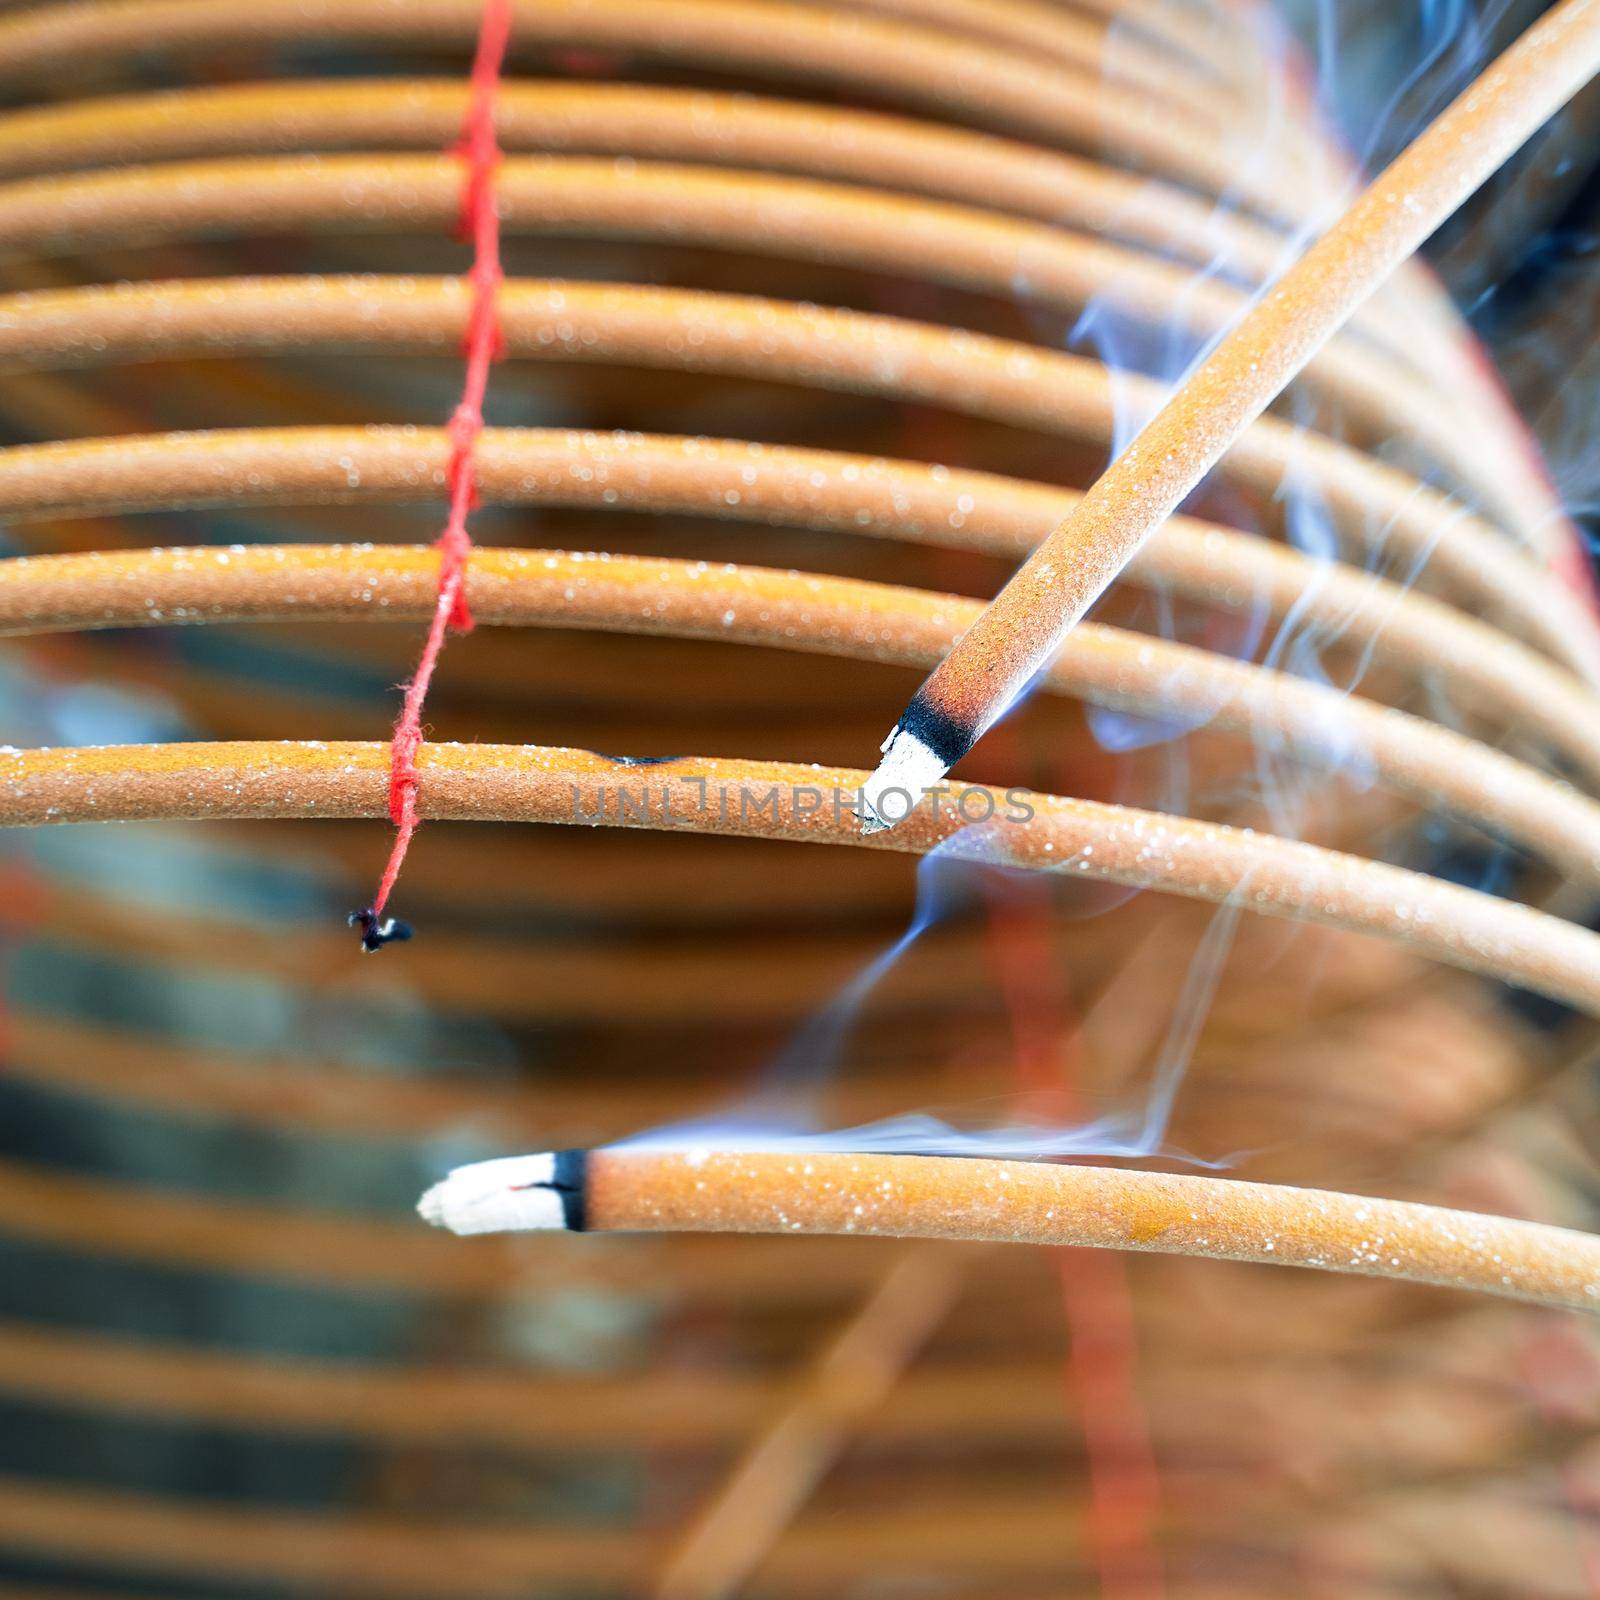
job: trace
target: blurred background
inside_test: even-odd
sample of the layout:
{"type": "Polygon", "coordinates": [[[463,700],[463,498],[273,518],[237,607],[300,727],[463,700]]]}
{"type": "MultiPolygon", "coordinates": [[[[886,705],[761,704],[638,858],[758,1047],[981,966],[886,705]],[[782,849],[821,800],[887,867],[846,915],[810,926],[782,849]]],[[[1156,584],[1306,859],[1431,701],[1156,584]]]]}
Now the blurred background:
{"type": "MultiPolygon", "coordinates": [[[[369,895],[390,840],[380,822],[65,827],[0,838],[0,1596],[271,1600],[312,1593],[479,1600],[600,1595],[1580,1596],[1600,1592],[1600,1358],[1577,1320],[1431,1290],[1178,1260],[820,1240],[537,1237],[459,1241],[423,1229],[414,1199],[452,1164],[500,1153],[604,1142],[733,1107],[798,1039],[828,1127],[923,1111],[961,1127],[1122,1115],[1153,1131],[1161,1160],[1593,1225],[1593,1027],[1551,1005],[1362,938],[1104,886],[925,871],[925,930],[870,988],[851,981],[902,937],[917,910],[917,863],[858,851],[612,830],[428,823],[393,902],[418,938],[369,960],[343,922],[369,895]]],[[[554,43],[513,36],[508,77],[734,92],[968,128],[1198,195],[1217,220],[1215,259],[1186,267],[1198,282],[1245,281],[1227,226],[1250,202],[1160,171],[1095,118],[1181,138],[1190,118],[1259,187],[1297,188],[1318,139],[1378,167],[1544,8],[1469,0],[1212,3],[795,6],[748,0],[775,30],[766,65],[584,32],[554,43]],[[1024,63],[1088,106],[1075,139],[1020,132],[1004,106],[942,104],[820,67],[784,45],[779,13],[875,18],[1024,63]],[[1058,13],[1063,54],[1025,43],[1058,13]]],[[[448,645],[425,718],[433,737],[864,765],[919,673],[725,643],[487,626],[448,645]]],[[[386,739],[421,628],[296,622],[37,635],[0,650],[0,742],[23,746],[205,739],[386,739]]],[[[962,769],[975,778],[1262,826],[1534,902],[1565,893],[1548,868],[1375,788],[1359,757],[1332,778],[1249,741],[1039,697],[962,769]]],[[[1493,359],[1580,528],[1594,507],[1599,99],[1585,93],[1434,240],[1428,260],[1493,359]]],[[[488,423],[758,439],[1087,485],[1115,440],[1064,438],[930,404],[702,372],[511,360],[492,375],[488,423]]],[[[307,352],[18,373],[0,383],[5,445],[222,427],[444,423],[461,389],[459,358],[307,352]]],[[[507,233],[508,275],[661,284],[855,308],[1060,349],[1172,381],[1199,348],[1190,332],[1095,301],[1075,308],[800,257],[554,230],[507,233]]],[[[3,84],[6,185],[54,169],[48,140],[28,158],[7,120],[96,98],[285,82],[464,78],[475,18],[408,35],[397,4],[354,39],[333,4],[304,6],[299,34],[61,53],[3,84]]],[[[800,568],[985,597],[1008,571],[992,554],[718,517],[486,503],[472,521],[479,544],[607,550],[800,568]]],[[[4,292],[150,278],[464,271],[466,250],[445,231],[390,217],[300,231],[251,221],[210,239],[148,237],[8,251],[4,292]]],[[[1317,622],[1145,588],[1113,593],[1106,618],[1363,692],[1518,748],[1518,731],[1473,718],[1441,677],[1377,666],[1317,622]]],[[[441,506],[353,501],[26,518],[0,532],[5,555],[159,545],[431,541],[441,506]]],[[[1264,497],[1219,481],[1189,509],[1331,561],[1336,544],[1314,493],[1264,497]]],[[[1298,386],[1278,412],[1430,478],[1407,438],[1374,437],[1298,386]]],[[[1278,232],[1285,260],[1349,192],[1330,178],[1278,232]]],[[[264,116],[252,155],[323,148],[264,116]]]]}

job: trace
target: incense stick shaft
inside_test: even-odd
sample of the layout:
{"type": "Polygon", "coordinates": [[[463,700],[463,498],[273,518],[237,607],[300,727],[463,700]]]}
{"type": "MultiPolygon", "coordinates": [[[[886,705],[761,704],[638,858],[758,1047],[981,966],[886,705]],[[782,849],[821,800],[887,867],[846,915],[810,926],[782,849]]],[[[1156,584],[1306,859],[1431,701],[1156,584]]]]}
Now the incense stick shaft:
{"type": "MultiPolygon", "coordinates": [[[[832,1153],[612,1151],[558,1157],[567,1184],[581,1186],[580,1226],[587,1231],[668,1231],[866,1235],[1101,1247],[1284,1265],[1453,1287],[1543,1304],[1600,1312],[1600,1238],[1558,1227],[1401,1201],[1216,1178],[1000,1160],[832,1153]]],[[[560,1227],[552,1208],[521,1222],[482,1197],[506,1170],[520,1183],[516,1164],[488,1163],[459,1170],[432,1192],[424,1214],[440,1224],[477,1232],[486,1215],[502,1216],[489,1227],[560,1227]],[[441,1193],[464,1203],[439,1205],[441,1193]]]]}
{"type": "MultiPolygon", "coordinates": [[[[924,793],[1011,707],[1050,660],[1067,632],[1081,619],[1161,522],[1174,512],[1231,445],[1355,311],[1479,185],[1600,69],[1600,0],[1567,0],[1531,30],[1438,118],[1258,302],[1099,479],[1076,508],[1039,547],[920,688],[885,745],[892,754],[902,736],[913,735],[944,764],[925,784],[924,793]]],[[[874,811],[865,831],[896,825],[906,812],[874,811]]],[[[884,787],[877,774],[868,796],[884,787]]]]}

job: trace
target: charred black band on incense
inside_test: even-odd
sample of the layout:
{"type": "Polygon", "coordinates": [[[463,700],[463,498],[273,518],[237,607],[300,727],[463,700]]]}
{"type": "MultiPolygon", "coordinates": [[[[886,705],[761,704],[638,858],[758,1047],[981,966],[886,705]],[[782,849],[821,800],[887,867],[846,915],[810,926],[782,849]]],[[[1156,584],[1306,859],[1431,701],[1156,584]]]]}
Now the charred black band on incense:
{"type": "Polygon", "coordinates": [[[862,831],[872,833],[898,824],[1046,669],[1061,643],[1164,520],[1174,512],[1243,432],[1368,298],[1468,196],[1600,69],[1600,0],[1564,0],[1500,58],[1391,165],[1249,311],[1038,548],[927,679],[882,746],[883,758],[863,792],[862,831]]]}
{"type": "Polygon", "coordinates": [[[1226,1179],[1072,1165],[958,1157],[797,1152],[666,1151],[623,1147],[503,1158],[458,1168],[422,1198],[418,1210],[428,1221],[462,1234],[531,1230],[843,1234],[1102,1247],[1301,1267],[1451,1287],[1554,1306],[1600,1313],[1600,1237],[1553,1226],[1408,1202],[1226,1179]]]}

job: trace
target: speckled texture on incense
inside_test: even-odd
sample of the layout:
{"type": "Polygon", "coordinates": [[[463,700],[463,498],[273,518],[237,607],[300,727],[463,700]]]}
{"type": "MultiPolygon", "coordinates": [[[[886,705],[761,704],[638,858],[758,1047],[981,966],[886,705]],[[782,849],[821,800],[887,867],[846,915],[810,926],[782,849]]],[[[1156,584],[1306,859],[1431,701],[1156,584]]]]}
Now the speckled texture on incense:
{"type": "MultiPolygon", "coordinates": [[[[1111,439],[1118,408],[1159,402],[1165,387],[1127,373],[1113,378],[1099,362],[1016,343],[887,317],[738,296],[621,285],[508,280],[498,301],[508,357],[610,363],[746,376],[925,401],[968,414],[1101,442],[1111,439]]],[[[0,372],[239,352],[371,347],[432,351],[456,346],[470,312],[470,289],[455,279],[364,276],[210,280],[101,286],[0,297],[0,372]]],[[[1319,496],[1336,528],[1357,549],[1373,543],[1428,568],[1427,572],[1587,676],[1600,676],[1600,630],[1578,597],[1489,526],[1407,475],[1326,437],[1262,417],[1237,437],[1222,464],[1223,474],[1270,499],[1290,481],[1319,496]]]]}
{"type": "MultiPolygon", "coordinates": [[[[1053,226],[871,189],[739,171],[561,156],[508,157],[497,167],[496,186],[503,225],[510,231],[664,240],[833,263],[1022,300],[1078,314],[1092,303],[1197,341],[1221,334],[1247,304],[1242,290],[1141,253],[1053,226]]],[[[304,229],[435,228],[455,214],[460,179],[453,159],[441,156],[316,155],[184,162],[14,183],[0,187],[0,249],[33,254],[129,242],[304,229]]],[[[1417,372],[1370,347],[1336,339],[1309,360],[1304,375],[1360,438],[1404,440],[1471,489],[1505,526],[1535,544],[1538,516],[1528,511],[1525,473],[1502,485],[1498,454],[1478,448],[1477,435],[1417,372]]]]}
{"type": "MultiPolygon", "coordinates": [[[[1127,159],[1209,193],[1234,195],[1263,213],[1296,218],[1304,214],[1306,192],[1287,179],[1268,186],[1239,170],[1222,131],[1180,108],[1090,72],[1068,72],[1058,63],[900,19],[771,1],[755,12],[736,0],[676,0],[670,7],[644,0],[525,0],[516,7],[515,35],[525,46],[576,45],[675,59],[723,69],[760,71],[890,95],[993,129],[1096,150],[1110,145],[1127,159]]],[[[215,6],[207,0],[112,0],[91,8],[56,4],[0,21],[0,82],[161,46],[163,51],[298,40],[307,25],[301,0],[262,0],[247,9],[215,6]]],[[[469,38],[477,22],[476,0],[324,0],[316,15],[321,37],[349,41],[420,44],[469,38]]],[[[1284,164],[1313,178],[1326,178],[1293,151],[1284,164]]]]}
{"type": "MultiPolygon", "coordinates": [[[[1600,1016],[1600,936],[1551,916],[1415,873],[1270,835],[1083,800],[952,784],[936,815],[928,806],[870,847],[924,853],[940,845],[952,856],[1141,886],[1211,901],[1236,900],[1251,911],[1372,932],[1464,969],[1522,985],[1600,1016]]],[[[422,817],[631,826],[846,844],[860,836],[854,801],[866,775],[856,770],[690,756],[636,767],[592,752],[534,746],[434,744],[420,754],[422,817]]],[[[0,825],[166,818],[383,816],[387,805],[387,746],[353,743],[216,743],[0,752],[0,825]]]]}
{"type": "MultiPolygon", "coordinates": [[[[751,166],[900,189],[1050,223],[1217,270],[1225,263],[1256,283],[1281,269],[1284,238],[1234,207],[1220,211],[1183,189],[1065,153],[949,127],[855,109],[652,86],[524,81],[504,85],[497,104],[500,139],[506,149],[530,148],[751,166]]],[[[460,123],[465,91],[455,80],[404,79],[379,82],[244,84],[97,99],[89,102],[18,110],[0,117],[0,175],[27,175],[91,164],[285,150],[438,147],[460,123]]],[[[1380,297],[1357,311],[1351,325],[1415,371],[1443,378],[1438,403],[1477,418],[1479,442],[1522,487],[1524,507],[1538,506],[1544,518],[1527,530],[1549,552],[1577,537],[1537,460],[1521,443],[1522,424],[1501,392],[1463,351],[1461,328],[1380,297]]],[[[1434,287],[1427,300],[1449,310],[1434,287]]]]}
{"type": "MultiPolygon", "coordinates": [[[[1328,687],[1175,643],[1087,623],[1071,635],[1052,666],[1045,686],[1139,715],[1175,718],[1282,743],[1297,758],[1336,769],[1362,762],[1388,787],[1428,806],[1442,806],[1549,858],[1591,883],[1600,882],[1600,805],[1487,746],[1412,716],[1328,687]]],[[[467,597],[478,622],[591,628],[730,640],[924,667],[939,659],[981,610],[980,602],[915,589],[729,564],[542,551],[478,550],[469,571],[467,597]]],[[[423,547],[252,547],[36,557],[0,562],[0,634],[38,629],[316,617],[376,621],[428,617],[439,563],[437,552],[423,547]]]]}
{"type": "MultiPolygon", "coordinates": [[[[1012,558],[1030,550],[1079,500],[1078,492],[984,473],[742,441],[533,429],[488,429],[477,450],[479,490],[493,501],[693,513],[981,550],[1012,558]]],[[[1128,569],[1127,578],[1219,605],[1259,607],[1269,618],[1302,617],[1413,675],[1448,673],[1453,696],[1464,708],[1490,712],[1547,741],[1600,789],[1600,719],[1593,696],[1573,677],[1489,625],[1414,591],[1231,529],[1176,516],[1161,528],[1128,569]]],[[[449,446],[442,429],[374,427],[255,430],[64,442],[0,450],[0,510],[12,517],[190,506],[435,498],[442,493],[449,446]]],[[[29,621],[28,600],[13,587],[6,615],[12,625],[29,621]]]]}
{"type": "Polygon", "coordinates": [[[685,1231],[884,1235],[1120,1248],[1294,1266],[1435,1284],[1590,1311],[1600,1308],[1600,1238],[1550,1225],[1333,1192],[1204,1177],[1078,1166],[979,1159],[823,1153],[652,1152],[620,1149],[587,1152],[583,1226],[592,1230],[685,1231]]]}
{"type": "MultiPolygon", "coordinates": [[[[1190,259],[1218,266],[1218,242],[1259,281],[1282,265],[1283,242],[1240,209],[1239,198],[1301,224],[1319,197],[1336,197],[1350,176],[1344,162],[1292,119],[1275,118],[1272,133],[1284,182],[1259,196],[1211,126],[1189,126],[1173,140],[1171,38],[1187,31],[1181,13],[1163,13],[1157,42],[1119,24],[1118,84],[1107,83],[1071,50],[1069,17],[1006,22],[992,5],[938,3],[936,20],[958,30],[955,36],[769,4],[755,29],[735,4],[678,4],[670,8],[588,2],[521,8],[518,36],[632,48],[716,66],[748,65],[858,86],[865,70],[876,94],[887,72],[902,95],[939,107],[953,91],[959,109],[992,126],[1058,137],[1088,130],[1084,151],[1100,156],[1112,118],[1131,91],[1139,135],[1131,146],[1158,177],[1125,174],[1075,157],[958,130],[842,109],[773,103],[616,85],[520,84],[504,101],[501,141],[610,152],[666,154],[713,161],[754,161],[788,170],[871,179],[1066,223],[1085,205],[1088,230],[1168,249],[1173,232],[1190,235],[1190,259]],[[1229,199],[1222,211],[1185,193],[1180,182],[1229,199]],[[1012,46],[987,57],[972,35],[1012,46]]],[[[219,96],[241,93],[251,138],[438,144],[438,121],[456,84],[341,84],[204,91],[193,106],[174,96],[141,97],[155,118],[124,100],[13,115],[12,159],[46,165],[109,145],[118,160],[191,150],[194,133],[173,136],[173,125],[215,126],[219,96]]],[[[1489,376],[1447,299],[1425,272],[1408,266],[1358,318],[1387,324],[1390,339],[1441,379],[1446,407],[1461,403],[1476,419],[1481,453],[1494,456],[1532,535],[1568,569],[1579,568],[1577,537],[1503,392],[1489,376]]],[[[154,37],[170,46],[224,39],[271,41],[293,36],[304,22],[283,0],[238,18],[190,0],[132,1],[89,17],[52,6],[2,29],[11,60],[45,68],[87,52],[118,56],[154,37]]],[[[458,0],[346,0],[319,9],[318,27],[336,37],[422,45],[471,34],[473,7],[458,0]]],[[[1242,64],[1206,49],[1203,102],[1254,98],[1250,88],[1229,87],[1242,64]]],[[[903,0],[881,0],[882,9],[903,14],[903,0]]],[[[1237,105],[1219,115],[1233,124],[1237,105]]],[[[1215,43],[1203,27],[1194,40],[1215,43]]]]}

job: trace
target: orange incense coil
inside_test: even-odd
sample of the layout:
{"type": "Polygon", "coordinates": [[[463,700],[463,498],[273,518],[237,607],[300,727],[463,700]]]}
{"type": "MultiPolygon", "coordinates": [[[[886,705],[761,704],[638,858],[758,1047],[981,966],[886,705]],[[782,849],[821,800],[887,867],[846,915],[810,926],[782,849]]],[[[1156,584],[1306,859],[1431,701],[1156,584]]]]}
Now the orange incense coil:
{"type": "MultiPolygon", "coordinates": [[[[1109,135],[1119,152],[1215,192],[1229,192],[1240,182],[1218,135],[1191,117],[1155,116],[1140,93],[1009,50],[984,46],[956,33],[827,8],[773,3],[754,13],[738,0],[682,0],[665,8],[630,0],[564,0],[560,3],[517,7],[515,34],[522,46],[572,45],[687,60],[719,68],[746,68],[890,93],[985,124],[1076,144],[1096,144],[1109,135]]],[[[60,69],[66,63],[121,58],[157,47],[169,50],[285,42],[303,31],[303,14],[279,0],[239,17],[191,0],[122,0],[86,11],[66,4],[8,20],[0,33],[6,76],[60,69]]],[[[474,0],[418,0],[406,5],[348,0],[326,9],[319,20],[323,37],[413,45],[471,38],[480,14],[474,0]]],[[[1304,201],[1284,184],[1250,194],[1261,210],[1295,216],[1304,201]]]]}
{"type": "Polygon", "coordinates": [[[511,1157],[458,1169],[423,1197],[419,1209],[428,1220],[462,1234],[519,1230],[728,1232],[860,1234],[1151,1250],[1404,1279],[1593,1312],[1600,1297],[1600,1238],[1496,1217],[1336,1193],[1186,1175],[968,1158],[781,1151],[653,1151],[620,1149],[511,1157]]]}
{"type": "MultiPolygon", "coordinates": [[[[969,132],[841,108],[632,85],[506,83],[497,101],[497,128],[506,149],[530,148],[751,165],[850,182],[870,182],[1062,225],[1208,268],[1226,265],[1252,282],[1270,277],[1282,265],[1283,238],[1238,212],[1219,213],[1179,187],[1132,179],[1114,168],[969,132]]],[[[14,112],[0,118],[0,173],[21,174],[77,167],[105,159],[153,159],[279,149],[332,149],[443,144],[461,121],[467,91],[454,81],[400,80],[383,83],[238,85],[14,112]]],[[[1395,314],[1381,297],[1356,311],[1350,325],[1420,372],[1442,361],[1453,381],[1437,402],[1446,407],[1474,406],[1481,420],[1510,421],[1503,396],[1459,350],[1434,324],[1395,314]],[[1428,359],[1418,359],[1419,334],[1428,359]]],[[[1519,476],[1525,501],[1545,507],[1546,520],[1527,530],[1550,550],[1565,518],[1541,475],[1493,429],[1479,428],[1482,445],[1519,476]]]]}
{"type": "MultiPolygon", "coordinates": [[[[747,171],[707,172],[696,167],[558,157],[504,159],[495,175],[501,219],[508,231],[658,240],[835,263],[997,295],[1025,294],[1029,303],[1077,315],[1091,303],[1198,340],[1226,329],[1247,303],[1242,292],[1140,255],[1053,227],[861,188],[807,183],[747,171]]],[[[449,159],[318,155],[306,158],[169,163],[150,168],[0,186],[0,252],[42,254],[84,250],[98,245],[323,228],[437,229],[456,213],[459,177],[449,159]]],[[[1463,442],[1459,417],[1441,413],[1437,395],[1405,366],[1383,354],[1336,342],[1309,360],[1302,378],[1362,439],[1402,438],[1419,455],[1443,465],[1523,539],[1538,546],[1540,517],[1527,511],[1527,474],[1502,484],[1497,461],[1463,442]]]]}
{"type": "MultiPolygon", "coordinates": [[[[933,1243],[929,1271],[955,1286],[917,1349],[871,1332],[902,1255],[888,1240],[668,1234],[445,1240],[408,1215],[415,1193],[449,1166],[512,1148],[599,1147],[727,1105],[797,1054],[819,1127],[854,1127],[924,1106],[962,1126],[1115,1120],[1186,1066],[1163,1146],[1237,1161],[1240,1178],[1384,1194],[1590,1231],[1580,1093],[1593,1023],[1506,993],[1506,979],[1594,1007],[1595,652],[1573,525],[1464,322],[1423,265],[1404,267],[1144,552],[965,794],[1027,786],[1048,815],[1009,842],[1054,873],[917,870],[939,830],[861,850],[849,820],[769,810],[769,788],[846,786],[893,703],[1062,517],[1192,347],[1281,269],[1357,178],[1248,5],[1215,14],[1137,0],[661,0],[519,5],[496,105],[512,360],[496,366],[474,461],[477,631],[444,657],[418,762],[422,832],[401,893],[418,941],[364,965],[339,917],[372,871],[386,795],[385,731],[430,602],[470,293],[450,277],[476,0],[337,0],[316,9],[122,1],[12,9],[0,21],[4,388],[0,621],[23,715],[2,731],[6,822],[130,818],[129,827],[36,829],[37,892],[0,880],[0,928],[20,928],[8,1031],[0,1244],[23,1299],[0,1306],[0,1405],[41,1448],[19,1468],[1,1453],[0,1571],[53,1591],[234,1585],[463,1596],[609,1587],[704,1600],[832,1585],[1150,1600],[1125,1580],[1141,1560],[1174,1597],[1378,1594],[1526,1579],[1575,1597],[1574,1519],[1547,1490],[1600,1415],[1586,1320],[1436,1286],[1150,1253],[1084,1255],[1068,1318],[1051,1256],[933,1243]],[[203,1428],[213,1460],[271,1462],[228,1509],[176,1473],[69,1478],[71,1430],[152,1424],[173,1448],[203,1428]],[[1118,1532],[1117,1422],[1131,1392],[1146,1409],[1160,1492],[1118,1532]],[[1080,309],[1135,333],[1132,373],[1057,348],[1080,309]],[[933,925],[845,1019],[835,1005],[907,931],[915,879],[933,925]],[[713,771],[752,784],[759,814],[682,814],[713,771]],[[1161,832],[1144,863],[1114,853],[1123,824],[1161,832]],[[74,1319],[110,1283],[127,1325],[74,1319]],[[625,827],[567,827],[579,801],[625,827]],[[1123,1272],[1127,1314],[1096,1323],[1123,1272]]],[[[1218,1201],[1240,1223],[1250,1184],[1218,1201]]]]}
{"type": "MultiPolygon", "coordinates": [[[[1086,623],[1071,636],[1050,669],[1044,686],[1143,716],[1179,716],[1242,735],[1277,738],[1297,759],[1338,768],[1356,751],[1384,785],[1543,853],[1581,879],[1600,882],[1600,806],[1473,741],[1370,702],[1167,642],[1086,623]]],[[[948,595],[746,568],[613,557],[601,560],[555,552],[479,550],[466,589],[479,623],[560,626],[716,638],[919,666],[936,662],[982,611],[979,603],[948,595]]],[[[255,548],[238,551],[179,550],[145,554],[41,558],[0,564],[0,631],[290,618],[423,620],[432,609],[437,556],[426,549],[255,548]]]]}
{"type": "MultiPolygon", "coordinates": [[[[480,445],[480,493],[496,501],[704,514],[1012,555],[1024,554],[1077,502],[1075,492],[978,473],[734,441],[682,440],[551,430],[487,430],[480,445]]],[[[1216,603],[1244,594],[1275,620],[1297,613],[1317,620],[1405,671],[1446,671],[1462,700],[1536,732],[1599,784],[1600,754],[1589,698],[1579,685],[1494,629],[1412,591],[1220,527],[1177,516],[1160,529],[1129,570],[1129,580],[1216,603]]],[[[0,451],[0,507],[16,518],[181,506],[405,500],[439,492],[448,446],[441,430],[408,429],[270,430],[69,443],[0,451]]],[[[29,596],[48,569],[8,568],[12,597],[29,596]]],[[[30,602],[12,599],[20,623],[30,602]]]]}
{"type": "MultiPolygon", "coordinates": [[[[1116,418],[1112,384],[1103,366],[1083,359],[890,319],[728,297],[611,285],[511,283],[500,294],[501,325],[509,356],[734,373],[929,402],[1071,437],[1108,438],[1116,418]]],[[[460,340],[470,307],[470,292],[459,280],[363,279],[196,282],[69,290],[0,299],[0,371],[322,347],[442,350],[460,340]]],[[[1599,671],[1593,618],[1574,597],[1487,528],[1404,474],[1272,419],[1260,419],[1234,445],[1222,467],[1245,488],[1271,498],[1290,476],[1313,484],[1352,541],[1376,539],[1414,560],[1430,552],[1430,565],[1478,606],[1510,618],[1546,651],[1586,675],[1599,671]]],[[[1160,385],[1126,375],[1117,381],[1126,397],[1160,394],[1160,385]]]]}
{"type": "MultiPolygon", "coordinates": [[[[1526,986],[1600,1014],[1600,935],[1547,915],[1424,876],[1252,832],[1017,790],[1001,793],[975,785],[952,785],[943,812],[914,820],[883,847],[924,853],[941,847],[954,857],[1149,887],[1225,904],[1241,893],[1252,911],[1375,932],[1467,970],[1514,976],[1526,986]],[[1004,828],[982,827],[1005,814],[1004,828]]],[[[424,814],[446,818],[598,823],[835,842],[848,842],[859,825],[852,805],[865,776],[859,771],[702,758],[656,759],[640,767],[592,752],[515,747],[431,745],[421,756],[428,773],[424,814]]],[[[0,750],[0,825],[165,818],[380,815],[385,767],[380,746],[322,744],[232,745],[220,743],[119,749],[0,750]]]]}

